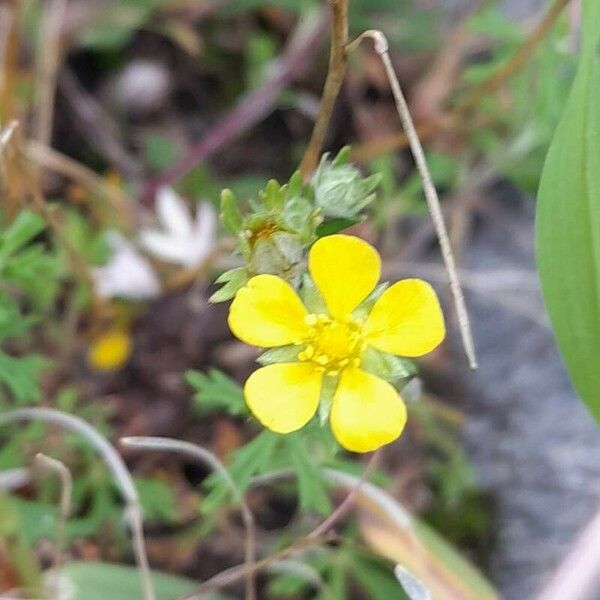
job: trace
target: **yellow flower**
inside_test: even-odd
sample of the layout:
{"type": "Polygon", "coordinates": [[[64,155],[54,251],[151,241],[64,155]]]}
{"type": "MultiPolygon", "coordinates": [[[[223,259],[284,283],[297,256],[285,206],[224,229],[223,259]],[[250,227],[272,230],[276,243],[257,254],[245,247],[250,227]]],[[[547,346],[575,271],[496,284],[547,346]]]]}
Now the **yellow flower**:
{"type": "Polygon", "coordinates": [[[236,337],[249,344],[265,348],[298,345],[297,362],[272,364],[259,369],[250,376],[244,387],[245,400],[253,414],[266,428],[279,433],[289,433],[302,427],[317,413],[324,377],[340,377],[332,399],[330,423],[333,434],[343,447],[354,452],[368,452],[393,441],[402,433],[406,420],[406,407],[391,383],[361,369],[361,360],[366,347],[406,357],[416,357],[428,353],[441,343],[445,335],[444,320],[436,294],[429,284],[416,278],[396,282],[378,298],[367,318],[357,318],[356,309],[375,288],[380,277],[381,261],[377,251],[361,239],[345,235],[332,235],[318,240],[311,248],[308,259],[309,272],[327,307],[327,314],[310,314],[294,290],[285,280],[273,275],[255,275],[236,295],[229,312],[229,326],[236,337]]]}
{"type": "Polygon", "coordinates": [[[123,331],[117,329],[113,329],[106,332],[94,340],[88,351],[88,363],[95,369],[99,371],[113,371],[121,368],[128,362],[132,348],[132,343],[130,335],[123,331]]]}

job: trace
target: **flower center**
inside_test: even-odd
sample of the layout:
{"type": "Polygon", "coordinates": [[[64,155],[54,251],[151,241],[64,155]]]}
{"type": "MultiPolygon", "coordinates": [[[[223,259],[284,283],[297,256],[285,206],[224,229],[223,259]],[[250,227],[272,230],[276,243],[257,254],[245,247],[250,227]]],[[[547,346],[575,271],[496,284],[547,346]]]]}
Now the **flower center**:
{"type": "Polygon", "coordinates": [[[360,324],[354,321],[337,321],[323,314],[309,314],[304,318],[310,329],[305,340],[306,347],[298,356],[299,361],[310,361],[317,365],[318,369],[331,376],[335,376],[344,368],[349,365],[358,366],[364,346],[361,337],[361,329],[360,324]]]}

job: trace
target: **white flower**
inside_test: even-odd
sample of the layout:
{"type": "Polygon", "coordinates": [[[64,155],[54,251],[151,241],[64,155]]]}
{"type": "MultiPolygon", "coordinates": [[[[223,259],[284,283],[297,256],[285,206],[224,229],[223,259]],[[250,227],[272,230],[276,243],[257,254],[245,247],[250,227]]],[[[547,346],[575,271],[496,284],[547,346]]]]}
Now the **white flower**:
{"type": "Polygon", "coordinates": [[[208,256],[215,246],[218,221],[216,213],[210,204],[203,202],[199,205],[194,219],[183,201],[169,186],[158,190],[156,202],[157,218],[163,229],[147,229],[142,231],[139,237],[140,243],[145,250],[157,258],[189,268],[197,266],[208,256]]]}
{"type": "Polygon", "coordinates": [[[92,270],[92,275],[95,285],[96,292],[100,297],[107,298],[118,297],[139,300],[148,299],[158,296],[160,292],[160,284],[158,278],[149,262],[139,254],[133,245],[117,231],[108,231],[107,236],[112,253],[107,263],[103,266],[92,270]]]}

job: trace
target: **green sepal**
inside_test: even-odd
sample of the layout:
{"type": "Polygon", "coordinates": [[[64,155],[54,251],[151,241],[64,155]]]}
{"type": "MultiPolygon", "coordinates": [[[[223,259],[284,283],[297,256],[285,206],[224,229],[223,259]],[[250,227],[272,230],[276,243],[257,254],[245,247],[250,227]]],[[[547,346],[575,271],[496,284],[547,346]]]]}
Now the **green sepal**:
{"type": "Polygon", "coordinates": [[[339,380],[339,376],[324,375],[323,379],[319,404],[318,415],[321,426],[324,426],[328,421],[334,394],[337,388],[339,380]]]}
{"type": "Polygon", "coordinates": [[[410,361],[385,352],[380,351],[368,345],[362,356],[361,363],[361,368],[366,371],[383,379],[392,383],[408,378],[416,372],[414,364],[410,361]]]}
{"type": "Polygon", "coordinates": [[[318,238],[324,237],[330,235],[337,233],[363,221],[363,218],[359,217],[355,217],[353,218],[338,218],[330,219],[318,225],[316,229],[316,234],[318,238]]]}
{"type": "Polygon", "coordinates": [[[294,231],[306,235],[308,229],[310,229],[313,212],[313,207],[309,200],[300,195],[293,195],[286,199],[282,214],[282,219],[285,226],[294,231]]]}
{"type": "Polygon", "coordinates": [[[300,292],[300,296],[309,313],[320,314],[326,314],[328,313],[326,305],[320,293],[312,279],[308,274],[304,274],[302,282],[302,286],[300,292]]]}
{"type": "Polygon", "coordinates": [[[389,282],[385,282],[378,285],[367,297],[353,312],[353,317],[360,320],[366,319],[370,313],[375,303],[386,290],[389,286],[389,282]]]}
{"type": "Polygon", "coordinates": [[[264,366],[266,365],[278,363],[292,363],[298,361],[298,354],[305,347],[301,345],[294,344],[268,349],[256,359],[258,363],[264,366]]]}
{"type": "Polygon", "coordinates": [[[237,206],[237,202],[233,192],[229,189],[224,189],[221,193],[220,217],[224,228],[229,232],[233,234],[238,234],[242,229],[243,220],[237,206]]]}
{"type": "Polygon", "coordinates": [[[286,192],[286,186],[281,186],[276,180],[272,179],[268,181],[268,182],[264,190],[259,193],[259,197],[264,207],[270,211],[279,212],[283,209],[286,192]]]}
{"type": "Polygon", "coordinates": [[[234,297],[238,290],[242,288],[247,283],[249,276],[247,269],[243,267],[239,267],[225,272],[217,278],[216,283],[225,283],[225,285],[218,290],[209,298],[209,302],[216,303],[225,301],[234,297]]]}

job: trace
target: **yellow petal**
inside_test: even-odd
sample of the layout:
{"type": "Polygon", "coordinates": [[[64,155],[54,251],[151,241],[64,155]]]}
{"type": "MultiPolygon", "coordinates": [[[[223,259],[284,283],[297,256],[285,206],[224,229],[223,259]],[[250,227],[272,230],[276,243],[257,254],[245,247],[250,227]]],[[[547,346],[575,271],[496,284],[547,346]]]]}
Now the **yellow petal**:
{"type": "Polygon", "coordinates": [[[424,281],[417,279],[408,279],[396,283],[386,290],[376,302],[363,328],[363,333],[367,343],[380,350],[401,356],[416,357],[428,353],[441,343],[445,336],[445,324],[438,298],[432,287],[424,281]]]}
{"type": "Polygon", "coordinates": [[[342,319],[349,316],[352,312],[367,296],[375,287],[380,277],[381,263],[378,253],[371,245],[356,237],[345,235],[332,235],[320,239],[313,245],[309,253],[309,270],[313,280],[320,291],[326,304],[330,314],[333,318],[342,319]]]}
{"type": "Polygon", "coordinates": [[[397,439],[403,430],[407,418],[405,405],[395,389],[387,382],[358,368],[343,370],[333,400],[330,418],[332,432],[342,447],[354,452],[370,452],[397,439]]]}
{"type": "Polygon", "coordinates": [[[298,342],[305,336],[307,327],[304,321],[307,311],[293,288],[286,282],[277,276],[264,274],[251,278],[245,286],[238,291],[231,305],[228,320],[230,329],[237,338],[248,344],[267,348],[286,345],[298,342]]]}
{"type": "Polygon", "coordinates": [[[318,406],[322,383],[322,374],[316,371],[312,365],[307,363],[279,363],[260,368],[251,375],[244,386],[244,395],[248,406],[259,422],[265,427],[277,433],[289,433],[303,427],[314,415],[318,406]]]}

